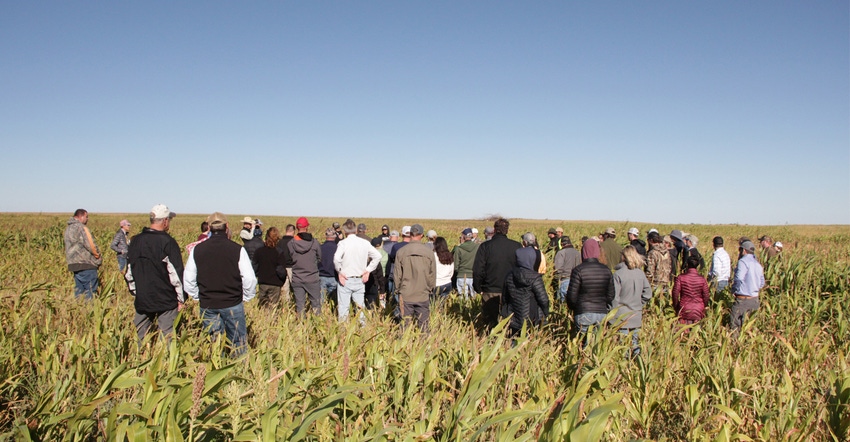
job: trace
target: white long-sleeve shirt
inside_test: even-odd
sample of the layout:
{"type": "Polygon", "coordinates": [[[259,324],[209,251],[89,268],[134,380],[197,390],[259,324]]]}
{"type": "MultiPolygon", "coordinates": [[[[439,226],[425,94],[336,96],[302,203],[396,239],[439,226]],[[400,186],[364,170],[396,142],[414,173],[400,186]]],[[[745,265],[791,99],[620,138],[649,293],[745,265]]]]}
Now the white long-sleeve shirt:
{"type": "Polygon", "coordinates": [[[381,254],[372,246],[370,242],[355,235],[350,235],[337,244],[337,249],[333,258],[334,267],[338,274],[348,277],[361,277],[363,273],[372,272],[380,264],[381,258],[381,254]]]}
{"type": "MultiPolygon", "coordinates": [[[[247,302],[254,298],[256,294],[257,280],[252,264],[245,249],[241,247],[238,265],[242,282],[242,288],[243,302],[247,302]]],[[[194,258],[194,249],[192,249],[186,264],[183,277],[185,282],[183,284],[185,292],[193,299],[199,301],[199,290],[197,282],[197,267],[194,258]]]]}
{"type": "Polygon", "coordinates": [[[728,254],[724,248],[717,248],[712,257],[711,267],[709,273],[709,278],[718,281],[728,281],[731,276],[731,262],[728,254]]]}

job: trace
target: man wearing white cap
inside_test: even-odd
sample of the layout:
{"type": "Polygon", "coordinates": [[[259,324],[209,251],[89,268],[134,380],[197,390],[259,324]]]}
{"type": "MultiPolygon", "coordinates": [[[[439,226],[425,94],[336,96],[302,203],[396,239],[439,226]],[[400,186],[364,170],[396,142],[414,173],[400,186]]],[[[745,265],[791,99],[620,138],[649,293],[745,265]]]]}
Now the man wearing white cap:
{"type": "Polygon", "coordinates": [[[127,265],[127,255],[129,243],[129,231],[132,223],[125,219],[119,223],[120,227],[114,236],[110,246],[111,249],[116,252],[117,259],[120,273],[124,273],[127,265]]]}
{"type": "Polygon", "coordinates": [[[636,250],[640,255],[646,258],[646,243],[639,238],[640,231],[635,227],[631,227],[627,232],[628,238],[630,243],[636,250]]]}
{"type": "Polygon", "coordinates": [[[155,321],[161,333],[170,339],[173,328],[173,324],[184,301],[183,278],[184,269],[180,246],[168,233],[171,220],[176,214],[165,205],[159,204],[150,209],[150,226],[142,229],[141,233],[135,236],[128,249],[127,266],[125,276],[130,292],[135,296],[134,305],[136,311],[133,322],[137,332],[140,345],[144,338],[152,329],[155,321]]]}

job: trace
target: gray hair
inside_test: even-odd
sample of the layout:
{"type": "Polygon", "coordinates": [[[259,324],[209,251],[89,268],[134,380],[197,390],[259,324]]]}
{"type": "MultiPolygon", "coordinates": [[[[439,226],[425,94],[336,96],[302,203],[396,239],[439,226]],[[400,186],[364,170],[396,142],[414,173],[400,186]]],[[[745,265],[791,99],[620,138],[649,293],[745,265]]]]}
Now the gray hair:
{"type": "Polygon", "coordinates": [[[698,238],[695,235],[691,234],[689,235],[687,235],[687,240],[692,243],[692,247],[697,247],[698,242],[698,238]]]}
{"type": "Polygon", "coordinates": [[[534,234],[530,232],[528,232],[522,235],[522,240],[525,244],[529,245],[533,245],[536,244],[536,238],[534,234]]]}
{"type": "Polygon", "coordinates": [[[344,224],[343,222],[342,228],[343,232],[347,235],[355,234],[357,230],[357,229],[356,225],[354,221],[350,219],[348,219],[344,224]]]}

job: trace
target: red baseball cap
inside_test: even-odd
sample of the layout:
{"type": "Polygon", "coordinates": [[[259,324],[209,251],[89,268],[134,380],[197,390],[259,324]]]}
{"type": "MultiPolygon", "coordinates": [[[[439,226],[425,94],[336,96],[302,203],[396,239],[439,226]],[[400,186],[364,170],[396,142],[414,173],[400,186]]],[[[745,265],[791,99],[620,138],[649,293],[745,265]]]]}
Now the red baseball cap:
{"type": "Polygon", "coordinates": [[[296,227],[298,228],[302,228],[307,227],[310,225],[306,217],[301,217],[297,219],[296,223],[296,227]]]}

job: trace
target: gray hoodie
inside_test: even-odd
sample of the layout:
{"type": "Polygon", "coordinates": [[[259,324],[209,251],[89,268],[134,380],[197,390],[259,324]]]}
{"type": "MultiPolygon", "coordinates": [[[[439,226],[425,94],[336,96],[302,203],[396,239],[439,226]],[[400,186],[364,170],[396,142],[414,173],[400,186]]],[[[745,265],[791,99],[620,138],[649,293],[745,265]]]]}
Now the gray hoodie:
{"type": "Polygon", "coordinates": [[[298,284],[316,284],[320,282],[319,273],[319,266],[321,262],[321,252],[319,243],[309,233],[303,232],[297,234],[287,245],[293,262],[292,269],[292,282],[298,284]]]}

